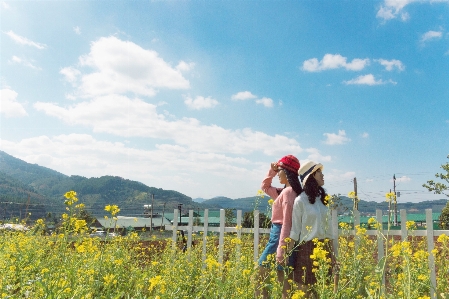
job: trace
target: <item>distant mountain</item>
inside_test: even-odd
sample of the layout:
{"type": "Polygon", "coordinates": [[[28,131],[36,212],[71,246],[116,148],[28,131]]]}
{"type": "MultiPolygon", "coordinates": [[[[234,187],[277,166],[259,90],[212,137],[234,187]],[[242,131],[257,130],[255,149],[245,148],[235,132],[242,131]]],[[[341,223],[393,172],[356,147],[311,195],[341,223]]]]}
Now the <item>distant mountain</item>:
{"type": "Polygon", "coordinates": [[[0,217],[7,218],[14,216],[24,215],[26,207],[40,208],[40,212],[36,214],[32,213],[32,216],[40,217],[47,212],[60,213],[64,212],[64,202],[63,193],[72,190],[76,191],[81,202],[86,205],[87,210],[97,215],[105,215],[104,206],[110,204],[115,204],[120,207],[122,215],[139,215],[143,213],[143,204],[152,204],[152,195],[154,195],[154,211],[162,210],[173,211],[179,204],[183,204],[183,210],[199,206],[189,197],[176,191],[146,186],[142,183],[114,176],[105,176],[97,178],[87,178],[75,175],[68,176],[48,168],[26,162],[0,151],[0,217]]]}
{"type": "Polygon", "coordinates": [[[201,198],[195,198],[191,200],[195,201],[193,202],[201,203],[205,201],[207,199],[201,198]]]}
{"type": "Polygon", "coordinates": [[[250,197],[233,199],[226,197],[220,196],[222,197],[215,197],[211,199],[203,201],[202,205],[206,205],[212,207],[226,209],[231,209],[242,210],[243,212],[252,211],[256,209],[262,212],[266,212],[269,207],[268,200],[271,199],[267,196],[261,198],[256,196],[250,197]]]}
{"type": "MultiPolygon", "coordinates": [[[[268,200],[271,198],[266,195],[262,198],[256,196],[252,197],[233,199],[225,197],[217,197],[204,201],[203,204],[217,208],[228,209],[240,209],[245,212],[254,210],[256,206],[260,212],[265,212],[269,210],[268,200]]],[[[438,199],[440,200],[425,201],[417,203],[405,202],[398,201],[397,210],[405,209],[409,213],[423,213],[427,209],[431,209],[435,212],[439,213],[446,205],[448,199],[438,199]]],[[[388,205],[387,201],[378,203],[379,202],[359,200],[358,210],[363,214],[375,214],[377,208],[383,211],[388,211],[388,205]]],[[[353,208],[353,200],[345,196],[340,196],[340,199],[338,203],[338,212],[341,214],[352,212],[353,208]]]]}
{"type": "MultiPolygon", "coordinates": [[[[206,200],[201,198],[196,202],[190,197],[176,191],[150,187],[142,183],[115,176],[105,176],[97,178],[88,178],[76,175],[68,176],[48,168],[26,162],[0,151],[0,219],[8,219],[12,217],[25,217],[26,213],[31,213],[33,219],[43,217],[49,213],[60,214],[65,211],[63,193],[72,190],[76,191],[81,202],[85,204],[88,211],[98,216],[106,215],[104,208],[107,204],[117,204],[121,210],[120,215],[134,216],[143,215],[143,205],[152,204],[152,195],[154,195],[154,212],[171,212],[181,204],[184,211],[190,209],[235,209],[247,212],[257,209],[263,213],[269,213],[268,196],[260,197],[255,196],[251,197],[233,199],[221,196],[206,200]]],[[[443,199],[416,203],[402,202],[399,198],[398,209],[406,209],[408,213],[418,212],[422,213],[426,209],[430,208],[435,212],[440,212],[447,203],[447,199],[443,199]]],[[[359,203],[359,211],[363,214],[374,214],[376,209],[388,210],[388,202],[361,201],[359,203]]],[[[344,213],[353,210],[353,200],[342,195],[339,204],[339,212],[344,213]]]]}
{"type": "Polygon", "coordinates": [[[33,187],[28,186],[17,180],[1,172],[0,173],[0,219],[10,219],[15,216],[21,219],[30,213],[37,218],[45,217],[46,211],[44,205],[45,197],[35,191],[33,187]]]}

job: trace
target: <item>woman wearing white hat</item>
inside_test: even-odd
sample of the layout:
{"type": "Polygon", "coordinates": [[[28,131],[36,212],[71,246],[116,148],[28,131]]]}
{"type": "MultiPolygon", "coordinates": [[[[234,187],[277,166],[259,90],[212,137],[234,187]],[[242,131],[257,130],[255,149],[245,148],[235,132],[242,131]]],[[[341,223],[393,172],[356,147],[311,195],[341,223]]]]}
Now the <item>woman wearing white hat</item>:
{"type": "MultiPolygon", "coordinates": [[[[294,270],[294,279],[304,291],[307,285],[312,285],[316,282],[316,278],[313,272],[313,262],[311,256],[316,245],[312,240],[317,239],[321,241],[333,238],[332,233],[332,229],[330,226],[330,213],[325,199],[326,193],[322,186],[324,185],[323,165],[312,161],[303,161],[298,172],[304,191],[296,198],[293,206],[292,219],[292,227],[290,233],[290,238],[296,241],[297,246],[296,259],[294,270]]],[[[333,251],[331,242],[327,242],[329,251],[333,251]]]]}

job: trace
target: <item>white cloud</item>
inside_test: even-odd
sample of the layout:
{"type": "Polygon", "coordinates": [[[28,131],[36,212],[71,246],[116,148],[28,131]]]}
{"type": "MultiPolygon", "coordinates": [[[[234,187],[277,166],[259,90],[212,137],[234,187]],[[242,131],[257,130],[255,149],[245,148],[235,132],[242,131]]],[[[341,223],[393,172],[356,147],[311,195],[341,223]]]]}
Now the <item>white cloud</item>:
{"type": "Polygon", "coordinates": [[[403,12],[404,7],[413,2],[415,2],[418,0],[385,0],[383,5],[381,5],[376,15],[376,17],[384,20],[385,21],[390,20],[396,18],[400,15],[401,21],[405,21],[409,19],[409,15],[407,12],[403,12]]]}
{"type": "Polygon", "coordinates": [[[305,151],[309,153],[307,159],[318,162],[329,162],[333,159],[329,155],[325,156],[321,155],[321,154],[318,149],[314,148],[309,148],[305,151]]]}
{"type": "Polygon", "coordinates": [[[219,102],[216,100],[210,97],[204,98],[206,97],[198,96],[194,99],[187,97],[184,101],[184,103],[191,109],[198,110],[208,108],[212,108],[216,106],[219,102]]]}
{"type": "Polygon", "coordinates": [[[324,174],[325,181],[334,182],[349,181],[353,179],[356,175],[357,174],[353,171],[348,171],[344,172],[336,169],[327,170],[325,165],[323,172],[324,174]]]}
{"type": "Polygon", "coordinates": [[[76,84],[78,81],[81,74],[81,73],[79,70],[72,67],[64,67],[66,68],[62,68],[59,73],[63,75],[64,75],[66,81],[72,84],[72,85],[76,85],[76,84]]]}
{"type": "Polygon", "coordinates": [[[4,1],[3,2],[2,0],[1,5],[3,8],[4,9],[10,9],[10,6],[8,5],[9,4],[4,1]]]}
{"type": "Polygon", "coordinates": [[[375,180],[373,179],[366,179],[365,182],[373,182],[375,180]]]}
{"type": "MultiPolygon", "coordinates": [[[[406,176],[401,176],[403,177],[396,178],[396,182],[407,182],[411,181],[411,178],[410,178],[406,176]]],[[[393,179],[391,179],[390,182],[393,182],[393,179]]]]}
{"type": "Polygon", "coordinates": [[[253,99],[257,98],[257,96],[252,94],[251,92],[247,91],[241,91],[243,92],[239,92],[236,94],[232,95],[231,99],[234,100],[244,100],[253,99]]]}
{"type": "Polygon", "coordinates": [[[24,37],[20,36],[16,34],[11,30],[7,32],[3,32],[6,34],[14,41],[19,44],[24,45],[32,46],[38,49],[45,49],[47,46],[44,44],[34,42],[24,37]]]}
{"type": "Polygon", "coordinates": [[[73,27],[74,32],[78,35],[82,34],[81,33],[81,30],[79,26],[75,26],[77,27],[73,27]]]}
{"type": "Polygon", "coordinates": [[[9,89],[1,89],[0,92],[0,114],[2,114],[6,116],[7,117],[21,117],[26,116],[28,115],[22,104],[16,101],[16,100],[18,93],[13,90],[9,89]]]}
{"type": "Polygon", "coordinates": [[[395,69],[395,67],[398,71],[402,71],[406,68],[400,60],[391,59],[393,60],[377,59],[376,61],[383,65],[387,71],[391,71],[395,69]]]}
{"type": "Polygon", "coordinates": [[[360,136],[363,138],[368,138],[369,136],[370,135],[366,132],[365,132],[360,136]]]}
{"type": "Polygon", "coordinates": [[[177,70],[183,72],[187,72],[193,69],[195,65],[195,63],[191,62],[192,63],[187,63],[183,61],[180,61],[176,67],[177,70]]]}
{"type": "Polygon", "coordinates": [[[249,154],[255,152],[261,152],[267,155],[285,154],[285,152],[300,153],[302,149],[296,140],[282,135],[270,135],[247,128],[236,130],[230,130],[214,125],[202,125],[199,120],[192,118],[184,118],[172,121],[167,119],[163,114],[158,114],[156,110],[157,106],[138,99],[130,99],[124,96],[116,95],[111,95],[96,98],[90,101],[81,102],[66,108],[50,103],[39,102],[33,105],[38,110],[55,117],[71,125],[80,125],[91,127],[94,132],[103,132],[126,137],[134,136],[156,138],[174,141],[177,145],[185,146],[192,150],[203,152],[230,153],[239,154],[249,154]],[[270,144],[269,148],[265,144],[270,144]]]}
{"type": "Polygon", "coordinates": [[[410,19],[410,15],[406,12],[402,12],[404,13],[401,13],[401,20],[404,22],[409,20],[410,19]]]}
{"type": "Polygon", "coordinates": [[[359,71],[361,70],[371,62],[368,58],[364,59],[355,58],[351,62],[347,63],[347,58],[342,56],[339,54],[325,54],[322,60],[320,61],[316,58],[310,59],[303,62],[302,70],[310,72],[316,72],[325,70],[341,68],[345,68],[346,70],[359,71]]]}
{"type": "Polygon", "coordinates": [[[20,64],[27,67],[37,70],[41,70],[41,68],[37,67],[34,65],[29,61],[25,59],[20,58],[16,56],[13,56],[11,60],[8,62],[13,63],[15,63],[20,64]]]}
{"type": "Polygon", "coordinates": [[[264,105],[264,106],[269,108],[273,107],[273,100],[270,98],[262,97],[264,98],[258,99],[257,98],[256,103],[259,104],[264,105]]]}
{"type": "Polygon", "coordinates": [[[173,89],[186,89],[190,88],[190,84],[188,80],[184,78],[180,71],[172,67],[161,58],[159,56],[157,52],[144,49],[132,42],[119,40],[118,38],[112,36],[107,38],[103,37],[91,44],[90,53],[80,57],[79,62],[81,67],[90,67],[94,72],[87,74],[82,74],[79,89],[80,96],[91,97],[110,94],[122,94],[133,93],[137,95],[150,96],[154,96],[160,88],[173,89]]]}
{"type": "Polygon", "coordinates": [[[324,143],[329,145],[344,144],[352,140],[347,137],[346,138],[346,134],[345,130],[340,130],[339,129],[338,134],[332,133],[324,133],[323,135],[327,137],[327,138],[324,142],[324,143]]]}
{"type": "Polygon", "coordinates": [[[434,40],[439,39],[442,37],[443,33],[440,31],[429,31],[425,33],[421,36],[421,43],[423,43],[434,40]]]}
{"type": "Polygon", "coordinates": [[[342,81],[347,85],[369,85],[371,86],[376,85],[387,84],[385,83],[397,84],[397,82],[391,80],[385,81],[381,79],[377,80],[375,78],[372,74],[368,74],[366,75],[362,75],[358,77],[347,81],[342,81]]]}

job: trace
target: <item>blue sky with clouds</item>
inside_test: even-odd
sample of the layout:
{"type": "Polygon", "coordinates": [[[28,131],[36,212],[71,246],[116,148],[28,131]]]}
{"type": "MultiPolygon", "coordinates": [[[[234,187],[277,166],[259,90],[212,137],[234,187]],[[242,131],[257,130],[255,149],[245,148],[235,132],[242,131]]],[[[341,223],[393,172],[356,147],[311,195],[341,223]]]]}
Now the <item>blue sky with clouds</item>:
{"type": "Polygon", "coordinates": [[[449,153],[449,1],[379,1],[88,1],[0,1],[1,92],[0,119],[0,149],[18,158],[57,170],[65,174],[92,177],[115,175],[139,181],[151,186],[179,191],[193,198],[223,196],[235,198],[255,195],[270,163],[289,153],[302,160],[311,159],[324,163],[325,185],[329,193],[346,194],[353,189],[352,178],[357,177],[359,194],[362,199],[380,201],[393,186],[392,178],[395,173],[403,202],[443,198],[428,193],[421,186],[437,172],[449,153]]]}

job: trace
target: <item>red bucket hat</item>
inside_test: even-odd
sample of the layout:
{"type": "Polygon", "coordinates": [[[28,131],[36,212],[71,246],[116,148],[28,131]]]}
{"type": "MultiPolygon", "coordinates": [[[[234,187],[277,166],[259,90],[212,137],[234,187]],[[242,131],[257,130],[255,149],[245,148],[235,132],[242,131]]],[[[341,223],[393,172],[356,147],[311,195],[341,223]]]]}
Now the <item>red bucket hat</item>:
{"type": "Polygon", "coordinates": [[[277,162],[278,167],[282,168],[287,169],[297,174],[298,171],[300,167],[300,163],[298,159],[294,156],[292,155],[288,155],[283,157],[277,162]]]}

